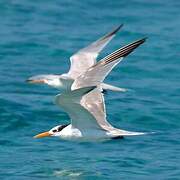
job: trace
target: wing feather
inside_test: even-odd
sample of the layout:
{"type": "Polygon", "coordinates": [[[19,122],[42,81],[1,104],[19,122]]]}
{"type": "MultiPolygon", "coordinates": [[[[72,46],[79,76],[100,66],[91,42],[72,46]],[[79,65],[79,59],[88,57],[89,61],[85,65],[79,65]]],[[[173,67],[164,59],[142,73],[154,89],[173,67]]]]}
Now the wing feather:
{"type": "Polygon", "coordinates": [[[66,93],[60,94],[55,97],[55,104],[56,104],[62,108],[70,117],[72,126],[77,128],[81,130],[98,129],[109,131],[115,129],[107,122],[106,117],[106,113],[104,99],[103,93],[101,92],[101,88],[97,88],[93,89],[88,87],[89,88],[83,88],[66,93]]]}
{"type": "Polygon", "coordinates": [[[85,108],[93,115],[96,120],[98,124],[101,128],[103,130],[110,133],[112,137],[121,136],[128,136],[137,135],[141,135],[146,134],[142,132],[138,132],[128,131],[113,127],[107,120],[106,115],[106,111],[105,106],[104,97],[103,93],[102,93],[100,88],[95,88],[95,89],[88,93],[89,94],[84,95],[81,101],[81,105],[85,108]]]}
{"type": "Polygon", "coordinates": [[[74,79],[80,75],[81,73],[85,72],[88,68],[92,66],[96,63],[96,59],[99,54],[102,50],[112,39],[119,30],[123,25],[122,24],[119,26],[111,32],[107,34],[101,38],[96,41],[92,43],[88,46],[78,51],[77,53],[70,57],[71,65],[70,69],[68,73],[68,75],[74,79]]]}
{"type": "MultiPolygon", "coordinates": [[[[83,89],[80,89],[66,93],[60,94],[55,97],[55,104],[56,104],[62,108],[70,117],[72,126],[81,130],[88,129],[102,129],[100,125],[98,124],[94,115],[86,108],[81,103],[83,97],[85,93],[88,94],[88,91],[86,91],[86,88],[81,88],[83,89]]],[[[93,89],[89,89],[90,92],[93,89]]]]}
{"type": "Polygon", "coordinates": [[[82,73],[78,78],[76,78],[72,85],[71,89],[74,90],[79,88],[98,85],[103,82],[105,78],[110,72],[113,68],[115,66],[125,57],[132,52],[132,51],[145,42],[146,38],[143,38],[127,45],[115,51],[104,58],[93,66],[89,68],[86,72],[82,73]]]}
{"type": "Polygon", "coordinates": [[[87,109],[95,118],[97,122],[101,127],[103,129],[108,131],[114,128],[109,124],[109,123],[106,118],[106,109],[104,100],[104,96],[100,87],[97,87],[89,93],[83,96],[82,100],[81,101],[81,105],[87,109]]]}

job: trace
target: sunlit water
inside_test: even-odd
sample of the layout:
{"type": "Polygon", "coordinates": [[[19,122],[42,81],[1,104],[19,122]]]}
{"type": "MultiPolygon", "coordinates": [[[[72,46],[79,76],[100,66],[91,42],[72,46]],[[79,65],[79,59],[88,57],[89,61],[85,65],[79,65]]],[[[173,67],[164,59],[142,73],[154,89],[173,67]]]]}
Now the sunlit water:
{"type": "Polygon", "coordinates": [[[79,2],[71,0],[51,1],[45,0],[29,1],[25,0],[21,1],[17,0],[8,1],[2,0],[0,4],[0,103],[0,179],[89,179],[180,179],[179,160],[180,145],[179,141],[180,135],[180,42],[180,12],[180,1],[171,0],[158,0],[153,2],[140,0],[127,1],[123,0],[119,1],[88,0],[79,2]],[[125,23],[123,29],[101,54],[99,59],[122,45],[143,37],[148,37],[148,41],[115,68],[105,81],[118,86],[130,89],[128,93],[114,93],[110,92],[105,96],[106,100],[108,118],[114,126],[127,130],[157,133],[148,135],[104,142],[73,142],[50,138],[38,140],[31,138],[37,133],[48,130],[57,125],[69,122],[69,116],[53,104],[52,99],[59,91],[43,86],[25,84],[26,79],[33,75],[48,73],[62,73],[67,71],[69,67],[69,57],[79,49],[100,37],[121,23],[125,23]]]}

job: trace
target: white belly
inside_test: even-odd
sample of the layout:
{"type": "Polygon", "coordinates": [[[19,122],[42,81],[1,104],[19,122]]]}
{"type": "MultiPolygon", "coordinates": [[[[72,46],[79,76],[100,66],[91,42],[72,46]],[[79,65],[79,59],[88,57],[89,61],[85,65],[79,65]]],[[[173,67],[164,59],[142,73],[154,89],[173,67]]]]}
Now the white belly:
{"type": "Polygon", "coordinates": [[[92,129],[84,130],[80,130],[76,128],[74,128],[70,125],[69,125],[60,132],[60,138],[70,140],[76,139],[83,140],[93,140],[104,139],[108,139],[112,137],[106,132],[107,131],[93,129],[91,130],[92,129]]]}

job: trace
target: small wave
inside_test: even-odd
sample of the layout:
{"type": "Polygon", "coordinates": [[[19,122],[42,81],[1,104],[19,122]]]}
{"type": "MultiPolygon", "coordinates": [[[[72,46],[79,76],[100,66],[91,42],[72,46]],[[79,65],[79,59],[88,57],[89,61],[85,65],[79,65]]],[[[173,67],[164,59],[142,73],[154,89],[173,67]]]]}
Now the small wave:
{"type": "Polygon", "coordinates": [[[70,177],[78,177],[84,173],[80,171],[70,170],[57,170],[55,171],[54,171],[53,175],[57,177],[67,176],[70,177]]]}

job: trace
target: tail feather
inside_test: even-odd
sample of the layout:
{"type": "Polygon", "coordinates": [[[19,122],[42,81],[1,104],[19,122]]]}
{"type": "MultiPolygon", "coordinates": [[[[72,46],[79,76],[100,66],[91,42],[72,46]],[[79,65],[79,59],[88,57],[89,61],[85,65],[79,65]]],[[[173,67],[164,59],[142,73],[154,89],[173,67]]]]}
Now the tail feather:
{"type": "Polygon", "coordinates": [[[109,90],[119,92],[126,92],[127,90],[128,89],[118,87],[104,83],[102,83],[101,86],[103,90],[109,90]]]}
{"type": "Polygon", "coordinates": [[[113,136],[137,136],[150,134],[151,133],[143,132],[139,132],[127,131],[119,129],[115,129],[113,133],[113,131],[111,132],[113,136]]]}

